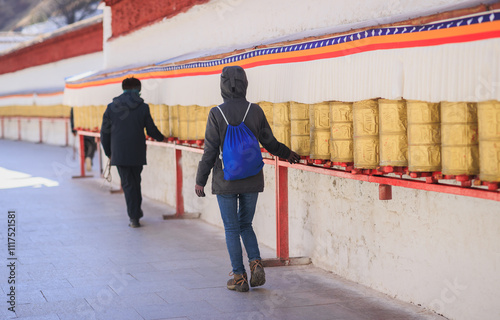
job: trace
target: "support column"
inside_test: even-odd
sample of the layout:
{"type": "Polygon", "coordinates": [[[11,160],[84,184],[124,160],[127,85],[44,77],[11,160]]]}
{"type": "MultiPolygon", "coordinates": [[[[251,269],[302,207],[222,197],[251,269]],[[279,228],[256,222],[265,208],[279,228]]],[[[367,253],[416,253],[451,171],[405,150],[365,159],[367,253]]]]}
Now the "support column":
{"type": "Polygon", "coordinates": [[[289,239],[288,216],[288,168],[279,165],[279,158],[276,157],[275,171],[276,181],[276,211],[277,245],[277,257],[282,260],[289,260],[289,239]]]}
{"type": "Polygon", "coordinates": [[[392,198],[392,186],[390,185],[384,184],[380,184],[379,187],[379,200],[391,200],[392,198]]]}
{"type": "Polygon", "coordinates": [[[79,132],[78,133],[79,142],[80,148],[80,176],[74,176],[71,178],[81,178],[92,177],[92,175],[86,175],[85,172],[85,152],[84,135],[79,132]]]}
{"type": "Polygon", "coordinates": [[[175,216],[178,218],[184,214],[184,202],[182,190],[183,186],[183,176],[181,160],[182,158],[182,150],[175,149],[175,153],[176,173],[176,212],[175,216]]]}
{"type": "Polygon", "coordinates": [[[39,121],[39,143],[43,143],[43,130],[42,123],[42,119],[40,116],[39,121]]]}
{"type": "Polygon", "coordinates": [[[69,123],[69,119],[68,117],[65,121],[65,146],[68,146],[69,144],[69,128],[68,121],[69,123]]]}
{"type": "Polygon", "coordinates": [[[176,145],[175,152],[175,157],[176,179],[176,205],[175,214],[164,214],[162,219],[196,219],[200,217],[200,213],[186,213],[184,208],[183,187],[183,174],[181,161],[182,159],[182,150],[176,145]]]}
{"type": "Polygon", "coordinates": [[[277,243],[276,245],[277,257],[273,259],[264,259],[263,263],[265,267],[272,267],[294,265],[306,265],[311,263],[311,259],[307,257],[296,257],[290,258],[289,253],[289,231],[288,208],[288,166],[280,166],[280,161],[278,157],[276,157],[274,162],[275,168],[275,179],[276,185],[275,189],[276,203],[276,235],[277,243]]]}

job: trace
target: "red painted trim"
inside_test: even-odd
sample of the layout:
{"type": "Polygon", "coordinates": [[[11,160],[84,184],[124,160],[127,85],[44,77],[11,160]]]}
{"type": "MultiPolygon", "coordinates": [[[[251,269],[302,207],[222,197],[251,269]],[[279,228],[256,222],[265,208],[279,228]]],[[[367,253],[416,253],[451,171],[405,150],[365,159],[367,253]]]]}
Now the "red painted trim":
{"type": "MultiPolygon", "coordinates": [[[[470,187],[464,187],[446,184],[436,183],[427,183],[424,181],[392,177],[358,174],[354,174],[342,170],[302,164],[290,164],[286,161],[279,160],[279,168],[290,168],[342,178],[388,185],[421,190],[437,192],[478,198],[496,201],[500,201],[500,191],[483,189],[470,187]]],[[[198,147],[184,146],[170,143],[150,141],[146,141],[147,144],[155,145],[203,154],[203,149],[198,147]]],[[[263,158],[264,164],[276,165],[276,159],[263,158]]],[[[80,131],[77,133],[92,136],[98,136],[98,133],[80,131]]]]}
{"type": "Polygon", "coordinates": [[[66,119],[65,124],[65,146],[68,146],[69,144],[69,119],[70,118],[66,119]]]}
{"type": "Polygon", "coordinates": [[[80,161],[81,177],[85,177],[85,153],[84,140],[84,136],[83,134],[79,134],[79,138],[80,154],[80,161]]]}
{"type": "Polygon", "coordinates": [[[42,118],[39,118],[39,143],[42,143],[43,141],[43,133],[42,118]]]}
{"type": "Polygon", "coordinates": [[[100,22],[89,26],[65,33],[21,49],[7,53],[7,54],[0,56],[0,74],[9,73],[27,68],[45,64],[62,60],[82,55],[98,52],[103,50],[103,31],[102,22],[100,22]]]}
{"type": "MultiPolygon", "coordinates": [[[[352,43],[353,47],[348,49],[337,51],[327,52],[315,54],[307,54],[307,49],[303,55],[278,58],[273,58],[269,55],[269,59],[250,62],[245,63],[244,59],[237,64],[246,69],[262,66],[291,63],[296,63],[324,59],[328,59],[346,56],[366,52],[381,50],[410,48],[432,46],[447,44],[471,42],[500,37],[500,30],[491,31],[438,38],[432,38],[423,40],[407,41],[398,41],[358,45],[356,40],[352,43]]],[[[224,66],[232,64],[222,65],[218,68],[209,67],[209,71],[203,71],[207,67],[202,67],[191,70],[189,69],[183,69],[175,71],[170,71],[166,73],[160,72],[152,72],[148,75],[143,76],[139,73],[135,76],[141,80],[154,79],[160,79],[210,75],[219,74],[224,66]]],[[[95,82],[90,81],[86,83],[73,85],[70,83],[65,84],[67,88],[75,89],[99,86],[117,83],[121,83],[123,77],[118,77],[104,81],[100,80],[95,82]]]]}
{"type": "Polygon", "coordinates": [[[180,217],[184,214],[184,210],[183,187],[183,176],[181,158],[182,160],[182,150],[176,149],[175,152],[176,174],[176,217],[180,217]]]}
{"type": "MultiPolygon", "coordinates": [[[[337,177],[369,182],[414,189],[452,194],[457,195],[466,196],[496,201],[500,201],[500,192],[476,188],[468,188],[459,186],[436,183],[427,183],[423,181],[407,179],[391,177],[359,174],[352,174],[342,170],[298,164],[292,165],[285,161],[281,161],[279,166],[285,166],[300,170],[333,176],[337,177]]],[[[274,164],[274,160],[268,161],[265,158],[264,162],[268,164],[274,164]]]]}
{"type": "Polygon", "coordinates": [[[112,36],[110,40],[130,33],[134,31],[155,23],[167,18],[171,18],[183,12],[187,11],[196,5],[207,3],[210,0],[178,0],[174,1],[170,0],[142,0],[139,6],[137,1],[131,0],[110,1],[106,0],[106,4],[111,7],[112,25],[112,36]]]}
{"type": "Polygon", "coordinates": [[[289,237],[288,214],[288,168],[281,166],[278,158],[275,159],[275,164],[276,204],[276,211],[277,257],[282,260],[289,260],[289,237]]]}

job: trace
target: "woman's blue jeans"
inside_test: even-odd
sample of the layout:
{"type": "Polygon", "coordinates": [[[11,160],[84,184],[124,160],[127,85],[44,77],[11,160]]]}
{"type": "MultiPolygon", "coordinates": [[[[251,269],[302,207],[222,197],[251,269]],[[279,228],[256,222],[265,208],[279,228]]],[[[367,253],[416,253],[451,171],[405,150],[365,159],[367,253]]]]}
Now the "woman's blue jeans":
{"type": "Polygon", "coordinates": [[[241,194],[223,194],[217,195],[217,198],[224,226],[225,232],[226,243],[230,258],[233,274],[242,274],[246,271],[243,264],[242,249],[240,239],[240,235],[248,256],[249,261],[253,261],[257,259],[261,259],[257,241],[252,225],[252,223],[255,212],[258,195],[258,193],[245,193],[241,194]]]}

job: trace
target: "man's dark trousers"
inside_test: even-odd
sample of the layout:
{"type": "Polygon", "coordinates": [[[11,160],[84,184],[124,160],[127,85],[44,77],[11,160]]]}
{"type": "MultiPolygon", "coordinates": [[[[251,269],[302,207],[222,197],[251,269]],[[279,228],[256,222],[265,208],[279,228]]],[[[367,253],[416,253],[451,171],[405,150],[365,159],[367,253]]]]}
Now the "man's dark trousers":
{"type": "Polygon", "coordinates": [[[142,216],[141,206],[142,202],[141,185],[141,173],[143,169],[143,166],[122,166],[118,165],[117,168],[121,179],[121,183],[122,187],[124,193],[127,206],[127,211],[130,219],[140,219],[142,216]]]}

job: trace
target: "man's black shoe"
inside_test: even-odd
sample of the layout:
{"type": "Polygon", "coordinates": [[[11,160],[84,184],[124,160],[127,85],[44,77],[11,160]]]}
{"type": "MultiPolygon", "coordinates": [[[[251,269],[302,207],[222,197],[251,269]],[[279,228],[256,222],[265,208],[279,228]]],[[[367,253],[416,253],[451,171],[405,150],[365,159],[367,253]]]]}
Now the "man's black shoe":
{"type": "Polygon", "coordinates": [[[141,226],[138,219],[130,219],[129,227],[136,228],[140,227],[141,226]]]}

